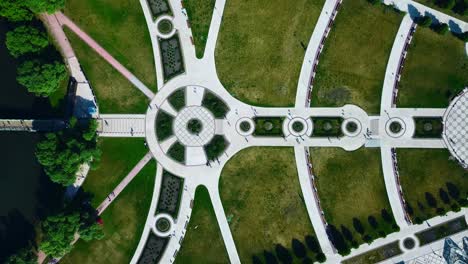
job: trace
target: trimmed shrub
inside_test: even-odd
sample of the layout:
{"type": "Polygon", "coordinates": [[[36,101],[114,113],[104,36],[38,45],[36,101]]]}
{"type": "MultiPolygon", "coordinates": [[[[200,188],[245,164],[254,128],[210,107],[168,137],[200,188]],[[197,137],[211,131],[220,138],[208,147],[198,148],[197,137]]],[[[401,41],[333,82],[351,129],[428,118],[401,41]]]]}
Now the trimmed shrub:
{"type": "Polygon", "coordinates": [[[306,248],[302,242],[297,239],[292,239],[292,249],[294,253],[298,258],[302,258],[306,257],[306,248]]]}
{"type": "Polygon", "coordinates": [[[412,207],[409,203],[406,203],[406,210],[409,215],[413,215],[414,213],[414,211],[412,207]]]}
{"type": "Polygon", "coordinates": [[[443,35],[447,34],[447,33],[449,30],[449,26],[447,24],[443,23],[439,23],[439,24],[434,25],[433,24],[432,29],[439,34],[443,35]]]}
{"type": "Polygon", "coordinates": [[[374,240],[373,237],[369,234],[367,234],[362,237],[365,242],[369,244],[374,240]]]}
{"type": "Polygon", "coordinates": [[[278,264],[278,260],[277,262],[276,258],[273,253],[270,252],[265,250],[264,253],[264,257],[266,261],[267,264],[278,264]]]}
{"type": "Polygon", "coordinates": [[[382,209],[381,211],[381,215],[384,220],[388,223],[393,223],[393,218],[391,214],[390,216],[390,214],[386,209],[382,209]]]}
{"type": "Polygon", "coordinates": [[[262,262],[260,258],[255,255],[253,255],[252,258],[252,263],[255,264],[262,264],[262,262]]]}
{"type": "Polygon", "coordinates": [[[293,259],[291,254],[290,254],[289,250],[280,244],[278,244],[275,246],[275,250],[277,257],[282,263],[287,264],[291,264],[293,259]]]}
{"type": "Polygon", "coordinates": [[[378,223],[375,217],[371,215],[368,217],[368,221],[371,226],[375,229],[378,227],[378,223]]]}
{"type": "Polygon", "coordinates": [[[416,217],[414,222],[417,224],[422,224],[423,221],[422,220],[420,217],[416,217]]]}
{"type": "Polygon", "coordinates": [[[353,218],[353,226],[356,231],[357,232],[361,234],[365,233],[363,232],[365,231],[363,226],[360,220],[356,218],[353,218]]]}
{"type": "Polygon", "coordinates": [[[320,252],[321,250],[320,246],[317,240],[314,236],[308,235],[306,235],[305,238],[305,242],[307,246],[309,249],[310,250],[316,253],[320,252]]]}
{"type": "Polygon", "coordinates": [[[322,263],[326,261],[326,257],[324,253],[320,252],[321,253],[317,254],[316,259],[318,262],[322,263]]]}
{"type": "Polygon", "coordinates": [[[420,25],[421,26],[425,27],[429,27],[432,23],[432,18],[429,16],[425,16],[421,17],[420,16],[417,20],[416,18],[416,23],[420,25]]]}
{"type": "Polygon", "coordinates": [[[437,206],[437,202],[433,195],[430,193],[429,192],[425,192],[425,196],[427,203],[430,207],[436,208],[437,206]]]}
{"type": "Polygon", "coordinates": [[[308,257],[306,257],[302,259],[302,264],[313,264],[313,261],[308,257]]]}
{"type": "Polygon", "coordinates": [[[436,213],[439,215],[445,215],[446,213],[446,212],[445,208],[442,208],[440,207],[436,209],[436,213]]]}
{"type": "Polygon", "coordinates": [[[381,2],[379,1],[381,0],[366,0],[373,5],[375,5],[381,2]]]}
{"type": "Polygon", "coordinates": [[[453,203],[451,206],[451,210],[455,212],[459,212],[461,209],[461,208],[458,203],[453,203]]]}
{"type": "Polygon", "coordinates": [[[449,204],[450,202],[450,198],[447,192],[442,188],[440,188],[439,191],[439,195],[440,199],[444,202],[442,203],[449,204]]]}
{"type": "Polygon", "coordinates": [[[350,242],[354,240],[352,233],[348,228],[343,225],[341,225],[341,231],[346,240],[350,241],[350,242]]]}
{"type": "Polygon", "coordinates": [[[446,185],[449,194],[453,199],[458,200],[460,197],[460,193],[458,187],[454,184],[450,182],[447,182],[446,185]]]}
{"type": "Polygon", "coordinates": [[[468,200],[464,199],[461,199],[458,201],[461,207],[467,207],[468,205],[468,200]]]}
{"type": "Polygon", "coordinates": [[[327,233],[329,237],[330,240],[335,247],[341,255],[346,255],[350,253],[350,249],[346,242],[345,241],[342,235],[337,229],[335,226],[331,225],[330,224],[327,228],[327,233]]]}

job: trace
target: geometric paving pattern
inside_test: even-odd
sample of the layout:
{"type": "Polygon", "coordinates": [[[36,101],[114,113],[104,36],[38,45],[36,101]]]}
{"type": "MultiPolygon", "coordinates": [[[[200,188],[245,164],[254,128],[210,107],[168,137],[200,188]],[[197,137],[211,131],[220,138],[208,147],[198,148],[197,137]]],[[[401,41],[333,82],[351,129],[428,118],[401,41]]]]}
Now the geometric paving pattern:
{"type": "Polygon", "coordinates": [[[210,111],[205,108],[201,106],[191,106],[183,109],[179,112],[175,119],[174,128],[174,132],[180,143],[186,146],[203,146],[209,142],[213,137],[215,133],[215,120],[213,116],[210,111]],[[188,123],[191,119],[196,119],[200,121],[202,125],[202,128],[199,134],[197,135],[190,132],[187,127],[188,123]]]}
{"type": "Polygon", "coordinates": [[[444,139],[452,155],[457,158],[464,168],[468,168],[468,89],[466,89],[452,101],[444,117],[444,139]]]}

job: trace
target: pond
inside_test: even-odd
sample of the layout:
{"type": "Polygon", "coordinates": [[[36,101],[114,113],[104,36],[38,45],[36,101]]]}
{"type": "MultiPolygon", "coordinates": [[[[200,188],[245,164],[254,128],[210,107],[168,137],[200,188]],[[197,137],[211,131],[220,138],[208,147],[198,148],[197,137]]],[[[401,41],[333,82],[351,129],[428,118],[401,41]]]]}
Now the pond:
{"type": "MultiPolygon", "coordinates": [[[[52,183],[44,173],[41,166],[37,162],[34,154],[37,142],[40,138],[40,134],[21,132],[0,132],[0,165],[1,169],[0,180],[0,264],[7,257],[18,249],[27,245],[28,241],[34,240],[35,236],[34,225],[58,206],[62,200],[62,187],[52,183]]],[[[57,111],[52,108],[48,99],[38,98],[28,93],[26,89],[16,83],[16,70],[18,62],[8,54],[5,44],[5,35],[12,26],[0,19],[0,76],[1,80],[0,91],[0,118],[45,118],[57,116],[57,111]]]]}

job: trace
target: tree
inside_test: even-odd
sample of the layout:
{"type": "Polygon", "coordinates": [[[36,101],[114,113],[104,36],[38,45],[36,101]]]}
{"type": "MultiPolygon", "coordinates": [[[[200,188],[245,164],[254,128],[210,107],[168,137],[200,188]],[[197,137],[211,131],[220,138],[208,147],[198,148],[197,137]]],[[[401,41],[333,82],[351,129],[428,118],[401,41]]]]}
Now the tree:
{"type": "Polygon", "coordinates": [[[450,198],[447,192],[442,188],[440,188],[439,191],[439,195],[440,199],[444,202],[442,203],[449,204],[450,202],[450,198]]]}
{"type": "Polygon", "coordinates": [[[91,224],[92,225],[82,224],[80,227],[79,233],[81,238],[86,241],[96,240],[100,240],[105,237],[102,228],[99,224],[95,223],[91,224]]]}
{"type": "Polygon", "coordinates": [[[96,140],[97,133],[98,123],[95,119],[93,119],[88,123],[88,127],[83,133],[83,140],[84,138],[87,142],[88,141],[96,140]]]}
{"type": "Polygon", "coordinates": [[[31,26],[20,26],[11,31],[8,32],[6,36],[6,45],[11,55],[16,58],[24,54],[29,53],[36,53],[40,51],[49,45],[49,42],[46,34],[31,26]]]}
{"type": "Polygon", "coordinates": [[[425,192],[425,196],[427,203],[430,207],[436,208],[437,206],[437,202],[433,195],[430,193],[429,192],[425,192]]]}
{"type": "Polygon", "coordinates": [[[276,244],[275,249],[276,255],[281,262],[285,264],[291,264],[292,262],[292,257],[289,251],[285,247],[280,244],[276,244]]]}
{"type": "Polygon", "coordinates": [[[278,263],[273,253],[272,253],[268,251],[264,250],[264,256],[267,264],[278,264],[278,263]]]}
{"type": "Polygon", "coordinates": [[[309,249],[310,250],[316,253],[320,251],[321,249],[319,244],[317,240],[314,236],[308,235],[305,236],[305,241],[307,246],[309,249]]]}
{"type": "Polygon", "coordinates": [[[357,232],[361,234],[365,233],[363,232],[365,231],[363,226],[360,220],[356,218],[353,218],[353,226],[356,231],[357,232]]]}
{"type": "Polygon", "coordinates": [[[59,9],[63,9],[65,4],[65,0],[23,0],[26,1],[28,6],[33,12],[38,13],[49,12],[47,13],[51,14],[59,10],[59,9]]]}
{"type": "Polygon", "coordinates": [[[432,23],[432,18],[429,16],[422,16],[424,17],[420,17],[417,19],[417,23],[422,26],[425,27],[429,27],[432,23]]]}
{"type": "Polygon", "coordinates": [[[371,226],[375,229],[378,227],[378,223],[375,217],[371,215],[368,217],[368,221],[371,226]]]}
{"type": "Polygon", "coordinates": [[[306,248],[302,242],[297,239],[292,239],[292,249],[294,253],[298,258],[302,258],[306,257],[306,248]]]}
{"type": "Polygon", "coordinates": [[[446,185],[449,194],[453,199],[458,200],[460,196],[460,193],[456,185],[450,182],[447,182],[446,185]]]}
{"type": "Polygon", "coordinates": [[[445,35],[449,30],[449,26],[447,24],[443,23],[439,23],[435,25],[432,26],[434,27],[432,27],[434,31],[442,35],[445,35]]]}
{"type": "Polygon", "coordinates": [[[451,206],[451,210],[455,212],[459,212],[461,209],[461,207],[457,204],[459,203],[453,203],[451,206]]]}
{"type": "Polygon", "coordinates": [[[0,16],[4,17],[9,20],[13,22],[25,21],[29,21],[33,19],[33,15],[31,12],[27,7],[26,1],[22,0],[1,0],[0,3],[0,16]]]}
{"type": "Polygon", "coordinates": [[[436,0],[435,3],[440,7],[447,9],[452,9],[455,5],[455,0],[436,0]]]}
{"type": "Polygon", "coordinates": [[[343,225],[340,226],[341,230],[341,231],[346,240],[350,241],[350,242],[354,240],[352,233],[348,228],[343,225]]]}
{"type": "Polygon", "coordinates": [[[326,257],[324,253],[323,252],[319,252],[321,253],[317,254],[316,259],[318,262],[322,263],[326,261],[326,257]]]}
{"type": "Polygon", "coordinates": [[[260,258],[258,256],[254,255],[252,257],[252,263],[255,264],[262,264],[262,262],[260,258]]]}
{"type": "Polygon", "coordinates": [[[54,182],[67,186],[71,184],[75,181],[77,172],[82,164],[94,164],[99,161],[101,153],[97,146],[96,140],[92,141],[88,141],[84,140],[82,134],[86,128],[78,125],[76,127],[67,129],[56,133],[49,133],[36,145],[36,156],[40,164],[43,166],[46,173],[50,178],[54,182]]]}
{"type": "Polygon", "coordinates": [[[312,258],[311,260],[310,258],[306,256],[306,257],[302,259],[302,264],[313,264],[312,258]]]}
{"type": "Polygon", "coordinates": [[[382,209],[381,211],[381,215],[384,220],[389,223],[392,223],[393,222],[393,218],[386,209],[382,209]]]}
{"type": "Polygon", "coordinates": [[[80,222],[80,216],[77,212],[72,214],[61,214],[53,216],[48,217],[42,224],[42,231],[44,235],[43,240],[40,245],[40,248],[44,253],[53,257],[60,257],[67,253],[71,251],[72,247],[72,242],[74,239],[75,234],[78,230],[80,222]]]}
{"type": "Polygon", "coordinates": [[[21,249],[15,254],[11,256],[6,260],[5,264],[37,264],[37,254],[30,248],[24,248],[22,249],[21,249]]]}
{"type": "Polygon", "coordinates": [[[27,88],[29,92],[33,93],[38,96],[46,97],[50,95],[55,92],[58,88],[61,82],[66,78],[67,74],[65,67],[62,63],[56,62],[49,64],[44,64],[37,60],[27,61],[20,65],[18,69],[18,74],[17,79],[18,83],[22,85],[27,88]]]}
{"type": "Polygon", "coordinates": [[[408,203],[406,203],[406,210],[409,215],[413,215],[414,213],[413,207],[408,203]]]}
{"type": "Polygon", "coordinates": [[[332,225],[328,225],[327,228],[327,234],[331,242],[341,255],[345,255],[349,254],[350,250],[349,246],[346,243],[342,235],[337,229],[336,227],[332,225]]]}
{"type": "Polygon", "coordinates": [[[367,234],[363,236],[363,240],[367,243],[369,244],[375,239],[369,234],[367,234]]]}

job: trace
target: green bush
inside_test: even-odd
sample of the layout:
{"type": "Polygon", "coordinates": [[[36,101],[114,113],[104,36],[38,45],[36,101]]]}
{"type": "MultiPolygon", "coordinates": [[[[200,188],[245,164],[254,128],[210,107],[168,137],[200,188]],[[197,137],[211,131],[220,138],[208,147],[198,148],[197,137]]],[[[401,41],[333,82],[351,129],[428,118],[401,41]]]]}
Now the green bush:
{"type": "Polygon", "coordinates": [[[215,135],[211,141],[204,147],[205,151],[208,161],[212,161],[217,160],[217,158],[223,154],[228,145],[228,143],[224,137],[225,136],[219,135],[215,135]]]}
{"type": "Polygon", "coordinates": [[[171,115],[162,110],[160,110],[157,115],[156,120],[156,135],[158,139],[158,141],[162,141],[168,138],[173,135],[173,127],[172,129],[174,117],[171,115]]]}

